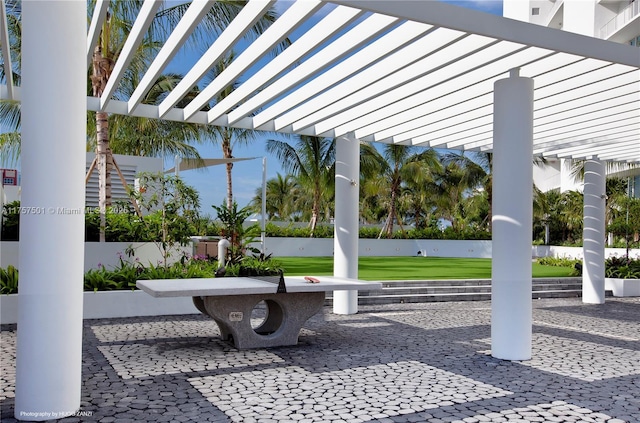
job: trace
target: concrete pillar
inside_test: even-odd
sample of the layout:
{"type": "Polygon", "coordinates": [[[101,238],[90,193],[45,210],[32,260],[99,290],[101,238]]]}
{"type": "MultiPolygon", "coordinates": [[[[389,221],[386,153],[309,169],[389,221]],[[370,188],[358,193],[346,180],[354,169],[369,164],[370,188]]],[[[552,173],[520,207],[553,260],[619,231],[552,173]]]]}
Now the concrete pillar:
{"type": "Polygon", "coordinates": [[[584,210],[583,247],[583,280],[582,297],[584,303],[601,304],[605,303],[605,241],[606,237],[605,228],[606,178],[606,171],[604,163],[598,160],[586,160],[584,166],[584,210]]]}
{"type": "MultiPolygon", "coordinates": [[[[336,143],[335,199],[334,240],[334,276],[358,279],[359,202],[359,142],[352,133],[345,136],[338,137],[336,143]]],[[[357,290],[344,290],[333,292],[333,311],[337,314],[354,314],[358,312],[357,290]]]]}
{"type": "Polygon", "coordinates": [[[15,417],[21,420],[38,421],[59,418],[79,410],[81,396],[84,229],[84,191],[86,124],[87,64],[86,60],[87,4],[81,1],[23,1],[22,6],[22,147],[21,155],[22,183],[20,239],[20,268],[16,377],[15,417]]]}
{"type": "Polygon", "coordinates": [[[532,320],[532,201],[533,179],[532,149],[533,141],[533,79],[518,76],[517,70],[513,70],[509,78],[496,81],[494,88],[494,136],[492,227],[493,234],[492,251],[492,355],[497,358],[511,360],[526,360],[531,358],[532,320]]]}

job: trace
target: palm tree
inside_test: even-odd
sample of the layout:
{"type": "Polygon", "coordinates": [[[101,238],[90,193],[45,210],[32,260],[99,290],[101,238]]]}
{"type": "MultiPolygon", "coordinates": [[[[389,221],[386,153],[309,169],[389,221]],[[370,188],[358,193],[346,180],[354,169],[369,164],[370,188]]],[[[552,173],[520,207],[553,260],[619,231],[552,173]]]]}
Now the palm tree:
{"type": "MultiPolygon", "coordinates": [[[[113,153],[138,156],[155,157],[166,155],[178,155],[191,158],[200,158],[197,149],[188,142],[200,140],[203,129],[202,125],[121,115],[111,115],[108,122],[109,128],[110,148],[113,153]]],[[[180,81],[182,76],[177,74],[161,74],[141,102],[145,104],[159,104],[167,93],[171,91],[180,81]]],[[[138,77],[129,72],[121,82],[121,91],[126,95],[131,94],[137,85],[138,77]]],[[[91,118],[88,122],[88,149],[95,150],[96,146],[96,136],[95,119],[91,118]]],[[[195,96],[195,91],[190,97],[195,96]]]]}
{"type": "MultiPolygon", "coordinates": [[[[4,130],[0,137],[0,155],[3,159],[1,160],[2,164],[11,165],[17,163],[20,153],[20,102],[13,100],[0,100],[0,127],[4,130]]],[[[14,85],[19,86],[21,82],[21,10],[19,2],[11,1],[6,1],[7,23],[7,30],[9,37],[11,62],[13,66],[11,70],[14,85]]],[[[7,82],[7,74],[9,70],[5,68],[5,62],[0,62],[0,79],[5,85],[7,82]]]]}
{"type": "Polygon", "coordinates": [[[386,209],[386,218],[379,237],[384,234],[391,239],[394,223],[402,224],[398,210],[398,205],[401,199],[402,192],[408,182],[420,183],[424,182],[430,177],[431,169],[437,169],[440,165],[437,153],[432,149],[420,151],[414,147],[395,144],[386,144],[381,155],[384,160],[379,161],[378,176],[365,182],[364,189],[365,201],[375,196],[380,204],[384,204],[386,209]]]}
{"type": "Polygon", "coordinates": [[[276,156],[281,161],[285,171],[292,173],[297,179],[300,185],[308,187],[311,194],[311,217],[310,222],[311,236],[313,236],[319,217],[323,191],[331,190],[334,183],[336,143],[335,139],[322,138],[300,135],[295,140],[295,144],[291,145],[283,141],[271,139],[267,141],[266,148],[267,152],[276,156]]]}
{"type": "MultiPolygon", "coordinates": [[[[454,178],[459,178],[460,201],[464,198],[464,194],[469,194],[470,191],[477,190],[488,203],[489,207],[485,222],[490,231],[492,215],[491,211],[492,197],[492,165],[493,155],[490,153],[477,153],[473,156],[469,156],[463,152],[460,154],[451,152],[443,155],[443,165],[452,172],[458,174],[454,178]],[[453,167],[448,167],[451,165],[456,165],[453,167]]],[[[479,208],[484,207],[480,204],[474,204],[479,208]]]]}
{"type": "MultiPolygon", "coordinates": [[[[284,175],[277,173],[276,177],[269,179],[266,183],[266,204],[267,220],[274,220],[285,221],[292,220],[293,215],[298,211],[298,200],[301,194],[301,190],[295,178],[291,174],[284,175]]],[[[256,188],[256,194],[252,200],[251,205],[254,210],[261,210],[262,198],[262,188],[256,188]]]]}
{"type": "MultiPolygon", "coordinates": [[[[236,146],[245,145],[257,139],[259,135],[258,131],[246,129],[238,128],[215,126],[210,126],[206,128],[206,137],[211,139],[212,143],[219,143],[222,149],[223,158],[228,159],[233,159],[233,151],[236,146]]],[[[232,50],[225,58],[218,62],[214,68],[209,72],[208,79],[213,80],[219,75],[233,62],[235,55],[232,50]]],[[[226,163],[227,191],[227,207],[231,208],[233,204],[233,195],[232,174],[233,162],[229,161],[226,163]]],[[[216,96],[215,101],[217,103],[221,101],[234,91],[237,85],[233,84],[224,89],[216,96]]]]}
{"type": "MultiPolygon", "coordinates": [[[[118,56],[128,35],[131,25],[138,13],[143,2],[139,0],[132,0],[124,2],[112,2],[108,15],[103,24],[98,42],[94,48],[90,77],[93,96],[100,97],[106,87],[118,56]]],[[[130,67],[134,69],[146,69],[145,64],[159,47],[166,36],[168,29],[173,27],[184,14],[190,3],[182,3],[165,8],[157,13],[148,33],[130,67]]],[[[112,160],[110,144],[108,113],[99,111],[96,115],[96,149],[99,177],[99,204],[101,216],[101,229],[104,225],[104,214],[110,203],[110,179],[112,160]]],[[[233,19],[247,2],[230,0],[214,2],[201,25],[192,38],[197,45],[204,40],[209,41],[212,35],[219,34],[233,19]]],[[[251,31],[255,35],[262,33],[275,19],[274,12],[269,12],[254,24],[251,31]]],[[[95,5],[89,8],[91,14],[95,5]]],[[[105,237],[101,233],[101,240],[105,237]]]]}

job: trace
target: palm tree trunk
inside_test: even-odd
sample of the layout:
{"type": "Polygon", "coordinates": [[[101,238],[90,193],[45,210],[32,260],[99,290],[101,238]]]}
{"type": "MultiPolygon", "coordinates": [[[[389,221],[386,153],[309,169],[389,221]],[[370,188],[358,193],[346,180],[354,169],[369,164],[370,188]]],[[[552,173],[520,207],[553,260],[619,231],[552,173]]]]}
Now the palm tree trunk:
{"type": "MultiPolygon", "coordinates": [[[[226,165],[226,175],[227,179],[226,183],[227,187],[227,207],[230,211],[234,203],[233,202],[232,173],[233,163],[229,161],[226,165]]],[[[226,159],[232,159],[231,135],[228,131],[224,131],[224,138],[222,141],[223,157],[226,159]]]]}
{"type": "Polygon", "coordinates": [[[97,135],[97,147],[99,186],[99,200],[100,222],[100,242],[105,242],[106,222],[106,209],[111,206],[111,169],[112,167],[108,136],[108,117],[107,113],[101,112],[96,113],[97,135]]]}
{"type": "Polygon", "coordinates": [[[315,181],[315,187],[313,196],[312,213],[310,225],[311,226],[310,237],[313,237],[317,225],[319,213],[320,193],[320,186],[319,181],[315,181]]]}
{"type": "MultiPolygon", "coordinates": [[[[105,242],[106,216],[106,210],[111,204],[111,154],[109,140],[108,113],[104,112],[96,112],[97,141],[97,145],[96,149],[99,181],[99,200],[100,222],[100,242],[105,242]]],[[[92,61],[93,73],[91,77],[93,93],[94,97],[100,97],[103,93],[113,68],[113,62],[102,55],[102,50],[101,41],[95,47],[92,61]]]]}

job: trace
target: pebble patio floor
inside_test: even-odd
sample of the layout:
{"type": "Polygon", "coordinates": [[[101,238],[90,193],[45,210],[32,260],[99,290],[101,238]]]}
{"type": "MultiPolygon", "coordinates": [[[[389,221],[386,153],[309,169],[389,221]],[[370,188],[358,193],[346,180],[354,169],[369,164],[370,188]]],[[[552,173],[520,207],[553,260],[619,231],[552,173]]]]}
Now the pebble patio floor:
{"type": "MultiPolygon", "coordinates": [[[[577,422],[640,423],[640,298],[608,298],[606,305],[585,305],[578,299],[534,300],[533,360],[521,362],[501,361],[490,356],[490,302],[462,302],[361,306],[357,315],[334,315],[329,307],[306,323],[297,346],[241,351],[220,340],[216,323],[200,315],[88,320],[84,321],[83,392],[79,415],[58,420],[64,422],[326,422],[577,422]]],[[[3,325],[0,334],[0,409],[2,422],[14,422],[15,349],[16,325],[3,325]]]]}

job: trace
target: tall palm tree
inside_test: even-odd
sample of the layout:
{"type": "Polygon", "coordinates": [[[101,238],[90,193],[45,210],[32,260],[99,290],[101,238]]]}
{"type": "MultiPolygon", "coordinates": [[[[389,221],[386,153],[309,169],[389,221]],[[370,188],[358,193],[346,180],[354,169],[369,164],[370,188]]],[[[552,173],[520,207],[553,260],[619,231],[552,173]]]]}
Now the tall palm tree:
{"type": "MultiPolygon", "coordinates": [[[[0,126],[4,132],[0,136],[0,156],[2,157],[1,164],[9,166],[17,163],[20,153],[20,102],[13,100],[0,100],[0,126]]],[[[19,86],[21,82],[21,12],[20,3],[15,1],[6,1],[7,23],[7,32],[9,36],[10,54],[12,67],[11,71],[13,78],[14,85],[19,86]]],[[[0,58],[0,81],[7,84],[7,74],[10,69],[5,69],[5,64],[2,58],[0,58]]]]}
{"type": "MultiPolygon", "coordinates": [[[[110,115],[108,124],[110,129],[109,134],[111,151],[116,154],[152,157],[158,157],[166,155],[177,155],[190,158],[199,158],[198,150],[190,142],[199,140],[204,126],[195,124],[121,115],[110,115]]],[[[165,74],[159,76],[141,102],[145,104],[159,104],[162,100],[181,80],[181,75],[175,74],[165,74]]],[[[128,73],[121,83],[121,91],[127,95],[133,92],[138,82],[138,75],[128,73]]],[[[95,119],[91,117],[88,121],[88,150],[96,150],[96,136],[95,119]]],[[[94,112],[89,112],[92,117],[94,112]]],[[[195,96],[195,91],[191,96],[195,96]]]]}
{"type": "MultiPolygon", "coordinates": [[[[272,220],[287,221],[292,220],[293,216],[298,210],[298,200],[301,194],[301,190],[295,178],[289,174],[283,175],[278,172],[275,178],[272,178],[266,181],[266,207],[267,219],[272,220]]],[[[252,200],[251,205],[254,210],[261,210],[262,198],[262,187],[256,189],[256,194],[252,200]]]]}
{"type": "Polygon", "coordinates": [[[323,191],[330,189],[334,186],[335,163],[336,143],[335,139],[322,138],[300,135],[295,138],[294,146],[283,141],[271,139],[267,141],[266,148],[267,152],[276,156],[281,162],[285,171],[292,173],[298,180],[301,185],[309,187],[312,196],[311,205],[311,217],[310,222],[311,236],[313,236],[319,217],[323,191]]]}
{"type": "MultiPolygon", "coordinates": [[[[130,0],[119,2],[112,2],[108,15],[103,24],[98,42],[94,48],[90,77],[93,95],[97,97],[101,96],[113,71],[115,63],[135,19],[143,3],[139,0],[130,0]]],[[[190,4],[185,2],[161,9],[151,24],[149,31],[130,67],[136,69],[146,69],[147,63],[166,37],[169,29],[174,27],[190,4]]],[[[104,227],[104,214],[110,203],[110,177],[112,164],[109,131],[108,113],[99,111],[96,115],[96,149],[99,178],[99,204],[101,216],[101,229],[104,227]]],[[[191,38],[197,44],[203,40],[210,41],[211,37],[222,32],[245,5],[246,1],[229,0],[214,2],[202,23],[191,38]]],[[[261,33],[275,20],[275,13],[269,12],[254,24],[251,32],[255,35],[261,33]]],[[[93,2],[88,9],[91,14],[95,6],[93,2]]],[[[101,231],[101,240],[103,240],[103,229],[101,231]]]]}
{"type": "MultiPolygon", "coordinates": [[[[216,126],[210,126],[205,129],[206,133],[205,137],[209,138],[215,144],[219,143],[222,149],[223,158],[228,159],[233,159],[233,151],[236,146],[245,145],[257,139],[260,134],[258,131],[240,128],[216,126]]],[[[219,75],[232,63],[235,58],[233,50],[226,57],[219,61],[213,69],[208,73],[208,79],[213,80],[219,75]]],[[[226,176],[227,194],[226,199],[228,208],[231,208],[233,203],[233,189],[232,176],[233,162],[229,161],[225,163],[226,169],[226,176]]],[[[217,103],[221,101],[234,91],[236,84],[232,84],[224,89],[216,96],[215,101],[217,103]]]]}
{"type": "Polygon", "coordinates": [[[384,160],[379,161],[378,176],[365,182],[364,190],[365,200],[372,197],[378,197],[378,202],[381,198],[386,207],[386,218],[379,236],[385,235],[391,239],[395,222],[402,226],[398,211],[398,206],[403,189],[408,181],[419,183],[426,181],[430,177],[431,169],[440,167],[437,153],[432,148],[421,151],[415,147],[393,144],[387,144],[383,147],[381,156],[384,160]]]}
{"type": "Polygon", "coordinates": [[[446,168],[458,176],[450,175],[454,179],[459,178],[460,201],[464,194],[477,189],[488,203],[489,207],[486,224],[491,231],[491,223],[492,215],[490,206],[492,203],[492,173],[493,157],[492,153],[475,153],[472,157],[465,153],[459,153],[449,152],[443,156],[443,163],[446,168]],[[456,166],[449,167],[451,164],[456,166]]]}

